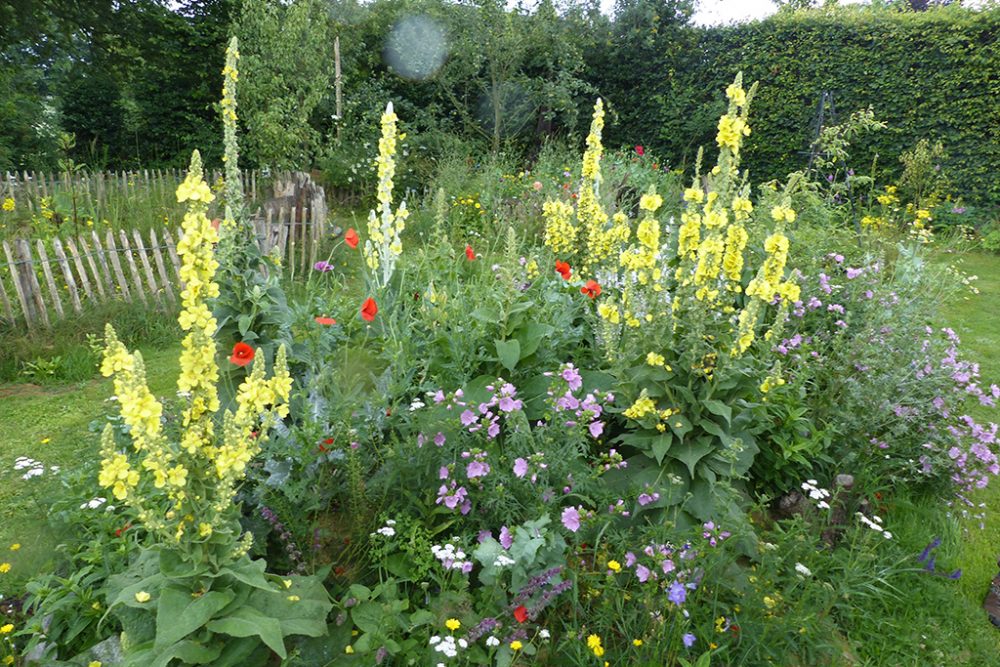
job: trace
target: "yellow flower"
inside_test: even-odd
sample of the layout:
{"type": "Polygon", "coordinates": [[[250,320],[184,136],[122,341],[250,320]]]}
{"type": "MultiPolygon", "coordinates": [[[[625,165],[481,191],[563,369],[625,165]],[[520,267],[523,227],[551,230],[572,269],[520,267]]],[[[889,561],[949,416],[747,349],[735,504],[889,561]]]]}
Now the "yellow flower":
{"type": "Polygon", "coordinates": [[[292,602],[296,602],[300,601],[300,597],[297,595],[291,595],[287,596],[287,599],[292,602]]]}
{"type": "Polygon", "coordinates": [[[518,640],[515,640],[510,643],[510,648],[514,651],[520,651],[523,646],[522,642],[518,640]]]}
{"type": "Polygon", "coordinates": [[[621,571],[621,564],[616,560],[611,560],[607,562],[608,569],[609,569],[616,573],[621,571]]]}
{"type": "Polygon", "coordinates": [[[446,621],[445,625],[449,630],[454,631],[461,627],[461,623],[458,619],[451,618],[446,621]]]}
{"type": "Polygon", "coordinates": [[[651,212],[656,211],[662,204],[662,197],[656,194],[644,194],[640,199],[639,208],[651,212]]]}
{"type": "Polygon", "coordinates": [[[638,638],[636,638],[632,642],[634,646],[638,647],[643,645],[643,640],[638,638]]]}
{"type": "Polygon", "coordinates": [[[91,661],[89,662],[87,667],[102,667],[102,661],[98,661],[94,660],[96,661],[91,661]]]}
{"type": "Polygon", "coordinates": [[[51,440],[50,438],[46,437],[47,438],[43,438],[40,442],[42,444],[48,444],[51,440]]]}
{"type": "Polygon", "coordinates": [[[600,657],[604,655],[605,651],[604,647],[602,646],[600,637],[595,634],[590,634],[587,639],[587,645],[592,651],[596,657],[600,657]]]}
{"type": "Polygon", "coordinates": [[[6,656],[2,661],[4,665],[13,665],[15,660],[16,659],[12,656],[6,656]]]}
{"type": "Polygon", "coordinates": [[[134,594],[135,600],[140,603],[148,602],[151,598],[151,596],[148,592],[144,591],[140,591],[134,594]]]}
{"type": "Polygon", "coordinates": [[[13,211],[15,208],[15,203],[14,199],[8,197],[4,199],[2,209],[7,212],[13,211]]]}
{"type": "Polygon", "coordinates": [[[4,574],[8,573],[11,569],[11,567],[10,563],[4,563],[0,564],[0,574],[4,574]]]}
{"type": "Polygon", "coordinates": [[[346,654],[352,654],[354,653],[354,649],[351,645],[347,645],[344,650],[346,654]]]}
{"type": "Polygon", "coordinates": [[[21,548],[21,544],[19,543],[15,543],[10,546],[10,550],[12,551],[16,551],[20,549],[21,548]]]}
{"type": "Polygon", "coordinates": [[[284,579],[283,578],[282,583],[286,589],[290,588],[291,587],[293,582],[289,579],[284,579]]]}
{"type": "Polygon", "coordinates": [[[9,623],[0,627],[0,634],[7,634],[11,633],[14,629],[14,625],[9,623]]]}
{"type": "Polygon", "coordinates": [[[649,352],[646,357],[646,364],[656,367],[657,366],[665,366],[665,357],[659,353],[649,352]]]}

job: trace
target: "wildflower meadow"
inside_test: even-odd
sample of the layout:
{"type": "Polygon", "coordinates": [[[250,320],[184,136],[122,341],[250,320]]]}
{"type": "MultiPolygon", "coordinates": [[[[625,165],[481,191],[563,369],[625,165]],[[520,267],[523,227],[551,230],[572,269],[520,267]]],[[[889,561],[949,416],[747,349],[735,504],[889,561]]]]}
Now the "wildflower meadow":
{"type": "MultiPolygon", "coordinates": [[[[124,166],[136,141],[143,159],[183,161],[167,198],[156,189],[128,201],[145,206],[144,233],[164,216],[177,226],[175,300],[163,265],[160,297],[100,302],[39,328],[14,316],[0,322],[0,593],[0,664],[93,667],[414,665],[418,666],[1000,665],[998,376],[996,308],[1000,306],[996,189],[981,182],[982,164],[998,167],[995,141],[970,154],[924,127],[919,141],[898,146],[890,168],[867,156],[875,134],[899,131],[873,105],[835,112],[802,99],[804,150],[776,158],[772,107],[788,73],[760,76],[754,62],[734,68],[691,110],[686,138],[628,135],[642,119],[633,94],[620,94],[622,43],[647,54],[661,27],[678,41],[739,28],[694,28],[691,2],[623,3],[610,17],[577,4],[529,9],[490,4],[244,0],[59,13],[47,28],[12,22],[4,53],[53,48],[53,82],[89,61],[59,61],[58,23],[103,50],[89,23],[146,16],[151,31],[212,45],[210,75],[180,85],[171,68],[198,67],[186,54],[168,62],[125,39],[106,70],[113,79],[136,57],[212,113],[167,142],[146,105],[124,95],[157,94],[140,75],[123,80],[117,107],[132,135],[94,134],[90,154],[124,166]],[[265,214],[247,191],[247,170],[297,169],[328,188],[331,218],[308,258],[269,250],[260,233],[265,214]],[[384,44],[350,41],[394,25],[384,44]],[[335,76],[316,61],[330,54],[335,76]]],[[[906,2],[851,9],[781,3],[775,26],[827,20],[850,26],[1000,20],[994,7],[916,9],[906,2]]],[[[34,200],[20,179],[0,189],[0,231],[59,239],[50,197],[34,200]]],[[[15,260],[16,240],[0,296],[22,298],[36,274],[15,260]]],[[[71,86],[51,122],[85,133],[71,86]]],[[[83,157],[67,135],[59,170],[70,173],[83,157]]],[[[640,103],[651,119],[669,106],[661,90],[640,103]]],[[[991,52],[962,63],[988,79],[991,52]]],[[[0,132],[0,164],[22,148],[0,132]]],[[[22,150],[44,165],[45,146],[22,150]]],[[[679,88],[688,72],[660,76],[679,88]]]]}

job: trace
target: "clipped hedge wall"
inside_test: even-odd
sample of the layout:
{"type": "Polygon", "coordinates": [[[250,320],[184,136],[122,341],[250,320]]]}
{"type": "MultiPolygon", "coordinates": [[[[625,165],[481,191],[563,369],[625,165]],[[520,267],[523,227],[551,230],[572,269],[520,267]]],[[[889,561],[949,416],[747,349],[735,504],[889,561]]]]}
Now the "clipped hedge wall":
{"type": "Polygon", "coordinates": [[[615,67],[592,70],[595,81],[620,118],[608,127],[610,142],[649,144],[679,165],[690,165],[699,144],[714,154],[715,122],[724,109],[723,91],[737,71],[743,70],[745,82],[761,82],[751,113],[752,136],[748,140],[744,164],[751,170],[755,181],[780,177],[805,166],[822,91],[832,91],[838,119],[845,119],[852,111],[872,105],[878,119],[888,122],[888,129],[863,138],[854,152],[851,166],[866,173],[876,152],[880,167],[892,176],[900,172],[899,154],[912,148],[920,138],[942,141],[949,155],[947,168],[957,194],[974,203],[1000,208],[1000,9],[979,12],[950,7],[922,12],[904,13],[843,8],[782,14],[763,21],[733,26],[668,31],[654,48],[634,48],[623,40],[606,59],[615,67]]]}

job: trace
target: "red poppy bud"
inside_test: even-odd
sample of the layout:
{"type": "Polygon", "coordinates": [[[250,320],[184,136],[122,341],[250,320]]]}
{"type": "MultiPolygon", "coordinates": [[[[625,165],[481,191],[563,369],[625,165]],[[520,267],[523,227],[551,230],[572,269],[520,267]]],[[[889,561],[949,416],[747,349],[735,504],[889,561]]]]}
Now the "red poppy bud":
{"type": "Polygon", "coordinates": [[[476,255],[471,246],[467,244],[465,248],[465,254],[468,260],[473,262],[476,258],[476,255]]]}
{"type": "Polygon", "coordinates": [[[321,325],[328,326],[336,324],[336,320],[325,316],[319,316],[314,318],[317,323],[321,325]]]}

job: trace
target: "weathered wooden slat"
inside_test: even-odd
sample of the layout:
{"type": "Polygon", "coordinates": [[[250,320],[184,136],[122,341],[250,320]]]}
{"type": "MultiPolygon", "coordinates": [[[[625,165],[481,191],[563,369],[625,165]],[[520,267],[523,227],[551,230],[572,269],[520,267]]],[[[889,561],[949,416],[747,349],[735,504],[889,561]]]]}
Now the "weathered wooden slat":
{"type": "Polygon", "coordinates": [[[104,280],[99,270],[93,254],[90,250],[84,236],[80,236],[79,239],[80,248],[84,257],[86,258],[87,264],[90,268],[96,289],[99,296],[99,300],[104,300],[107,296],[104,287],[104,280]]]}
{"type": "Polygon", "coordinates": [[[63,274],[70,296],[74,311],[78,313],[82,312],[82,305],[79,296],[78,286],[65,253],[61,240],[55,237],[52,242],[57,261],[63,274]]]}
{"type": "MultiPolygon", "coordinates": [[[[170,233],[169,229],[165,229],[163,233],[165,243],[174,269],[174,273],[178,281],[178,285],[182,285],[182,282],[180,278],[180,263],[179,258],[176,252],[176,245],[170,233]]],[[[181,237],[183,233],[179,228],[178,231],[178,237],[181,237]]]]}
{"type": "Polygon", "coordinates": [[[16,243],[20,260],[19,271],[23,271],[23,278],[27,286],[27,293],[30,297],[35,307],[33,314],[47,327],[51,326],[46,306],[42,295],[42,291],[34,267],[35,262],[28,241],[20,238],[16,243]]]}
{"type": "Polygon", "coordinates": [[[35,318],[33,316],[33,305],[28,290],[28,283],[24,280],[24,276],[7,241],[5,239],[2,243],[4,251],[12,276],[14,289],[27,324],[30,329],[33,326],[35,318]]]}
{"type": "MultiPolygon", "coordinates": [[[[15,317],[11,303],[8,297],[5,285],[4,272],[0,270],[0,303],[2,303],[6,320],[12,325],[15,321],[15,317]]],[[[13,266],[8,266],[8,270],[11,275],[13,281],[16,282],[17,278],[13,266]]]]}
{"type": "Polygon", "coordinates": [[[163,259],[161,251],[160,243],[156,235],[155,230],[150,229],[150,246],[159,275],[165,292],[170,301],[174,301],[175,299],[171,286],[171,282],[168,276],[163,259]]]}
{"type": "MultiPolygon", "coordinates": [[[[113,298],[116,290],[112,273],[105,250],[99,237],[94,229],[91,233],[94,244],[94,253],[103,271],[103,282],[107,289],[107,297],[113,298]]],[[[100,275],[97,280],[101,280],[100,275]]]]}
{"type": "Polygon", "coordinates": [[[279,209],[278,222],[278,236],[279,256],[283,264],[291,265],[290,261],[286,262],[288,237],[289,230],[287,209],[279,209]]]}
{"type": "Polygon", "coordinates": [[[114,273],[116,277],[118,288],[126,300],[132,302],[132,296],[119,260],[118,253],[118,249],[115,243],[113,231],[108,230],[105,241],[105,250],[114,269],[114,273]]]}
{"type": "Polygon", "coordinates": [[[161,304],[166,305],[164,299],[156,282],[150,261],[149,262],[148,251],[143,242],[142,238],[138,229],[133,229],[133,235],[136,245],[136,249],[143,267],[146,279],[150,292],[161,304]]]}
{"type": "Polygon", "coordinates": [[[47,255],[44,242],[39,238],[36,242],[36,246],[39,257],[39,262],[51,296],[53,305],[57,314],[61,318],[65,316],[61,299],[58,289],[53,277],[50,265],[50,261],[47,255]]]}
{"type": "Polygon", "coordinates": [[[132,280],[133,291],[138,292],[140,298],[144,303],[148,303],[140,274],[134,261],[131,247],[128,236],[124,230],[120,230],[120,238],[122,245],[122,253],[128,266],[132,280]]]}
{"type": "Polygon", "coordinates": [[[69,238],[66,242],[66,245],[77,269],[78,274],[85,293],[89,301],[94,301],[95,299],[84,264],[77,247],[73,239],[69,238]]]}

